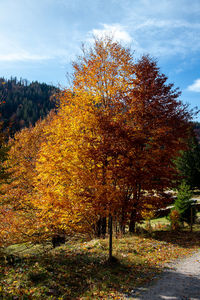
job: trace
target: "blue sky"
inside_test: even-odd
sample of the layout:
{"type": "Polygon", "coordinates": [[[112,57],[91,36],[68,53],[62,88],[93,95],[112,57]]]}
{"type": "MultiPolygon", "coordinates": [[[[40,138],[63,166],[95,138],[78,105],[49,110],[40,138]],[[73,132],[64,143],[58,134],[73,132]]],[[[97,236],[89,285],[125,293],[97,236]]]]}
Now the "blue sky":
{"type": "Polygon", "coordinates": [[[66,73],[71,71],[70,63],[80,54],[81,43],[90,41],[93,34],[101,35],[111,33],[125,45],[131,46],[137,57],[148,53],[158,60],[158,64],[162,72],[166,74],[171,82],[182,91],[181,100],[191,104],[191,108],[195,106],[200,107],[200,0],[83,0],[0,0],[1,7],[0,20],[0,76],[7,78],[14,76],[28,79],[29,81],[36,80],[56,85],[67,86],[66,73]]]}

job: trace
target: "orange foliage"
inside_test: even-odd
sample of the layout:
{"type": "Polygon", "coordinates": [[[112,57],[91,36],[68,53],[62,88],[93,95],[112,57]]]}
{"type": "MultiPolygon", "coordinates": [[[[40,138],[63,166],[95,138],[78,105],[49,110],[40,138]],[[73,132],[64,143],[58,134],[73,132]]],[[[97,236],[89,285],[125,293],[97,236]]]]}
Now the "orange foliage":
{"type": "Polygon", "coordinates": [[[4,165],[9,175],[9,180],[1,185],[1,207],[3,220],[2,218],[0,222],[0,226],[7,228],[5,232],[2,228],[0,235],[5,242],[4,236],[6,236],[6,244],[21,240],[25,241],[31,239],[31,240],[38,239],[38,235],[39,231],[43,230],[43,226],[37,217],[36,212],[31,201],[35,196],[34,184],[35,170],[35,165],[38,153],[41,143],[44,138],[43,131],[52,117],[51,115],[45,121],[38,121],[35,127],[26,128],[16,134],[14,139],[10,139],[9,143],[10,149],[8,153],[8,158],[4,165]]]}
{"type": "Polygon", "coordinates": [[[149,203],[155,207],[159,207],[165,204],[163,191],[172,186],[176,171],[171,160],[178,155],[179,151],[185,147],[185,139],[188,134],[188,122],[191,118],[191,114],[183,104],[177,100],[180,94],[171,84],[167,84],[167,77],[161,74],[156,62],[146,55],[135,63],[130,50],[123,47],[117,42],[113,42],[111,38],[95,39],[93,48],[83,50],[83,56],[73,64],[74,72],[73,88],[75,93],[85,91],[98,97],[98,110],[96,115],[100,128],[101,144],[98,145],[98,150],[93,151],[94,159],[97,163],[102,158],[101,162],[104,168],[108,169],[112,161],[111,171],[113,184],[118,187],[123,195],[122,202],[122,210],[130,211],[135,210],[139,214],[144,204],[149,203]],[[106,163],[109,156],[110,164],[106,163]]]}
{"type": "Polygon", "coordinates": [[[103,40],[96,40],[93,48],[86,50],[80,60],[73,64],[74,68],[73,91],[64,91],[60,97],[60,109],[53,123],[46,133],[48,142],[43,145],[40,154],[37,165],[38,179],[39,203],[41,213],[46,222],[51,219],[49,226],[54,225],[74,227],[78,226],[83,228],[84,221],[90,222],[100,216],[106,216],[110,214],[125,218],[134,210],[139,217],[143,208],[148,204],[154,208],[165,205],[164,190],[172,186],[172,180],[176,174],[172,160],[184,146],[184,139],[187,134],[188,122],[191,115],[183,105],[176,100],[180,94],[166,83],[167,79],[159,70],[155,62],[147,56],[135,63],[129,50],[125,49],[118,43],[107,38],[103,40]]]}
{"type": "Polygon", "coordinates": [[[164,203],[164,191],[171,186],[176,173],[172,160],[185,145],[184,141],[188,133],[188,122],[192,115],[182,103],[178,101],[179,92],[173,89],[173,84],[167,84],[167,77],[160,73],[155,61],[146,56],[135,62],[130,51],[111,39],[95,39],[93,47],[88,50],[84,49],[83,56],[74,64],[73,89],[63,91],[59,97],[60,106],[57,113],[46,121],[37,123],[35,127],[29,129],[25,129],[16,135],[11,148],[8,163],[11,167],[13,181],[10,186],[6,186],[6,198],[12,200],[11,206],[23,211],[28,210],[30,219],[35,220],[36,226],[31,225],[33,232],[44,231],[47,235],[62,230],[69,233],[76,231],[81,232],[90,231],[100,216],[116,215],[121,222],[126,222],[131,217],[135,220],[140,217],[142,211],[146,206],[161,207],[164,203]]]}

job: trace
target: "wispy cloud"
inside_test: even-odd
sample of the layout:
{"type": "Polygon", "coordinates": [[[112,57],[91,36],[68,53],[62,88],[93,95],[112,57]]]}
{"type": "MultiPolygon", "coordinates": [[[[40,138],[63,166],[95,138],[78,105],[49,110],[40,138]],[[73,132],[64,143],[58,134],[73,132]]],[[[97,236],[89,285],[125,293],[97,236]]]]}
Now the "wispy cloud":
{"type": "Polygon", "coordinates": [[[139,23],[130,24],[128,28],[134,38],[140,46],[140,49],[136,49],[137,51],[141,49],[153,55],[161,57],[173,57],[177,55],[185,56],[192,52],[197,52],[200,48],[200,37],[199,33],[200,27],[200,23],[185,22],[181,20],[162,20],[148,19],[143,22],[139,23]]]}
{"type": "Polygon", "coordinates": [[[140,49],[134,49],[138,52],[141,50],[155,56],[166,58],[173,57],[179,55],[183,57],[193,52],[196,52],[200,50],[200,37],[199,33],[200,29],[200,23],[199,19],[200,15],[200,11],[199,0],[193,0],[191,3],[186,0],[167,1],[149,0],[138,0],[136,4],[128,0],[123,0],[124,13],[122,18],[120,21],[128,30],[131,35],[140,47],[140,49]]]}
{"type": "Polygon", "coordinates": [[[188,86],[187,90],[189,91],[196,92],[200,92],[200,78],[198,79],[196,79],[193,84],[188,86]]]}
{"type": "Polygon", "coordinates": [[[122,42],[129,43],[133,40],[132,39],[125,27],[119,24],[103,24],[101,29],[94,29],[90,31],[88,35],[89,39],[94,35],[95,36],[100,37],[109,35],[113,37],[113,39],[122,42]]]}
{"type": "Polygon", "coordinates": [[[133,19],[123,20],[119,23],[108,23],[100,24],[99,27],[90,30],[87,36],[87,40],[90,40],[92,35],[98,36],[111,35],[117,40],[121,42],[129,43],[136,52],[136,54],[140,55],[144,53],[149,53],[154,56],[163,57],[173,57],[179,55],[184,56],[190,53],[199,51],[200,47],[200,37],[199,33],[200,27],[200,22],[196,22],[179,19],[174,20],[170,18],[161,19],[147,16],[144,14],[142,17],[133,15],[133,19]]]}
{"type": "MultiPolygon", "coordinates": [[[[0,71],[7,74],[15,71],[15,66],[18,66],[20,75],[24,66],[27,66],[27,70],[31,70],[39,72],[49,78],[58,76],[61,65],[68,67],[71,60],[75,59],[75,56],[79,54],[81,42],[91,40],[92,35],[112,35],[114,39],[129,45],[135,53],[136,57],[146,53],[158,58],[163,64],[166,64],[168,69],[173,68],[173,74],[179,71],[183,72],[187,68],[191,70],[199,63],[200,41],[200,9],[199,0],[178,0],[174,1],[166,0],[139,0],[135,1],[131,0],[87,0],[83,1],[79,0],[68,1],[64,0],[21,0],[15,1],[11,0],[1,1],[0,36],[0,71]],[[44,69],[49,70],[52,66],[57,72],[48,71],[45,73],[44,69]],[[191,63],[192,58],[196,58],[195,62],[191,63]],[[37,68],[28,68],[37,65],[37,68]]],[[[199,92],[199,83],[195,81],[187,90],[199,92]]],[[[185,79],[186,87],[188,84],[185,79]]]]}
{"type": "Polygon", "coordinates": [[[152,28],[171,29],[178,29],[178,28],[182,29],[186,28],[185,29],[199,30],[200,28],[200,23],[197,22],[193,23],[183,20],[173,20],[167,19],[161,20],[154,18],[148,18],[143,22],[139,23],[135,25],[135,30],[141,29],[144,28],[152,29],[152,28]]]}
{"type": "Polygon", "coordinates": [[[44,60],[52,57],[64,61],[69,61],[71,56],[73,57],[82,41],[87,40],[93,35],[102,36],[100,35],[110,34],[117,40],[121,42],[130,44],[137,54],[149,53],[154,56],[169,58],[178,55],[186,55],[189,53],[199,51],[200,47],[200,34],[199,36],[200,24],[199,19],[200,11],[199,0],[194,0],[190,3],[186,0],[166,1],[152,0],[140,0],[136,1],[128,0],[98,0],[94,1],[90,0],[85,0],[84,3],[80,0],[69,1],[63,0],[45,0],[41,1],[37,0],[32,1],[22,0],[16,1],[8,0],[3,2],[1,8],[3,12],[0,21],[0,25],[3,29],[0,33],[0,61],[44,60]],[[1,38],[3,33],[7,40],[1,38]],[[14,23],[14,28],[9,25],[14,23]],[[11,40],[14,45],[9,45],[11,40]]]}

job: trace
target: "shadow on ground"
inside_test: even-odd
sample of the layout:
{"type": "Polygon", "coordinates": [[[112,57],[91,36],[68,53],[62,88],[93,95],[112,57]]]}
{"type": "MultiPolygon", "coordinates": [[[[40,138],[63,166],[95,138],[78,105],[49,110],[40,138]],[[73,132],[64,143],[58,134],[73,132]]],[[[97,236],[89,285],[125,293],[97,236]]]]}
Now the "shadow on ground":
{"type": "Polygon", "coordinates": [[[184,248],[191,248],[192,246],[196,247],[200,247],[200,231],[197,232],[181,231],[177,233],[178,232],[168,231],[157,231],[155,232],[154,233],[154,237],[156,240],[163,241],[180,246],[184,248]]]}
{"type": "Polygon", "coordinates": [[[77,253],[62,251],[56,254],[47,254],[42,257],[32,257],[21,260],[14,265],[9,266],[5,264],[2,269],[0,280],[0,286],[4,284],[2,291],[0,293],[0,299],[19,299],[57,299],[63,297],[62,299],[80,299],[83,295],[89,299],[106,299],[99,296],[113,291],[115,293],[130,295],[133,286],[138,283],[139,284],[148,282],[158,272],[158,268],[154,268],[138,264],[129,265],[127,260],[117,261],[111,264],[107,262],[105,255],[99,255],[91,253],[77,253]],[[16,289],[11,289],[15,281],[21,282],[16,285],[16,289]]]}

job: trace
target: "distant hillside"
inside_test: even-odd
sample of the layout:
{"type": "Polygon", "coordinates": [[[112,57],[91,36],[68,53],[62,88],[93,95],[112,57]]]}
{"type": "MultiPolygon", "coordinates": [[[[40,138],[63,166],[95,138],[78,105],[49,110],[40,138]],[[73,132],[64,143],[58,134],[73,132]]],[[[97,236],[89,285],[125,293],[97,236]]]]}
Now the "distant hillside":
{"type": "Polygon", "coordinates": [[[55,102],[50,100],[53,94],[59,90],[55,87],[44,83],[34,82],[29,83],[27,80],[20,79],[19,82],[15,77],[8,80],[0,77],[0,113],[1,119],[4,123],[4,128],[10,128],[10,134],[12,135],[21,128],[29,126],[30,124],[34,124],[40,117],[43,118],[48,114],[51,109],[55,107],[55,102]]]}

